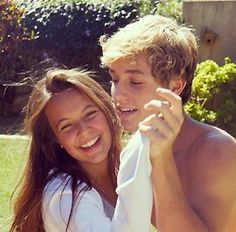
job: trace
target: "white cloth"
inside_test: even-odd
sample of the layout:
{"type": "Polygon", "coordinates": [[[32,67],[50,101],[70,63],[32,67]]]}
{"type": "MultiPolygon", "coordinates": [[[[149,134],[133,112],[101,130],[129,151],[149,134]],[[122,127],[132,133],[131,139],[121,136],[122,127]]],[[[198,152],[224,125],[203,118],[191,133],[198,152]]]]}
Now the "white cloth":
{"type": "MultiPolygon", "coordinates": [[[[118,177],[118,185],[117,189],[118,199],[113,218],[111,219],[106,216],[102,200],[98,192],[93,188],[90,190],[83,193],[75,203],[74,213],[72,216],[68,232],[147,232],[151,231],[151,227],[152,193],[150,180],[151,166],[149,158],[149,153],[150,147],[149,140],[138,132],[136,132],[127,145],[121,154],[121,162],[118,177]]],[[[47,232],[64,232],[66,227],[70,211],[72,199],[72,192],[70,188],[70,183],[66,185],[68,179],[63,181],[62,177],[59,176],[48,184],[44,191],[42,215],[43,215],[44,226],[47,232]]]]}

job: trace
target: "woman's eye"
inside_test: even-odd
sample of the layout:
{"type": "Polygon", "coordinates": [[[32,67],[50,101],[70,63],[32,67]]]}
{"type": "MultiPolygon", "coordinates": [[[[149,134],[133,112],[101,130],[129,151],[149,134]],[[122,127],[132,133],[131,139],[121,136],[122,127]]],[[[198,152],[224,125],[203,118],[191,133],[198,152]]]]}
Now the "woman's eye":
{"type": "Polygon", "coordinates": [[[60,127],[60,131],[65,131],[69,129],[72,125],[73,124],[66,124],[60,127]]]}

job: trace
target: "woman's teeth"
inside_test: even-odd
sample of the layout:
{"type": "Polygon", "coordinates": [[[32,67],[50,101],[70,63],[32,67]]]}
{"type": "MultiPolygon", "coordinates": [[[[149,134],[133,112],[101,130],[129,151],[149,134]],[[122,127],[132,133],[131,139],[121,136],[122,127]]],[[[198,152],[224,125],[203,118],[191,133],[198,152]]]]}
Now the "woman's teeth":
{"type": "Polygon", "coordinates": [[[98,136],[94,138],[85,144],[81,145],[82,148],[88,148],[92,146],[98,141],[99,137],[100,136],[98,136]]]}

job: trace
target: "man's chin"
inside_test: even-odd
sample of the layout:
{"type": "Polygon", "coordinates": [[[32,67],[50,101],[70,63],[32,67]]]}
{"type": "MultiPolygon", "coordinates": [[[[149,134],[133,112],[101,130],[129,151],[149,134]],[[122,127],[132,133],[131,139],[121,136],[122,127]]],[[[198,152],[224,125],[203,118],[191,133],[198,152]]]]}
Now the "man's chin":
{"type": "Polygon", "coordinates": [[[122,122],[123,129],[127,132],[130,133],[135,133],[133,132],[137,131],[138,127],[132,123],[124,122],[122,122]]]}

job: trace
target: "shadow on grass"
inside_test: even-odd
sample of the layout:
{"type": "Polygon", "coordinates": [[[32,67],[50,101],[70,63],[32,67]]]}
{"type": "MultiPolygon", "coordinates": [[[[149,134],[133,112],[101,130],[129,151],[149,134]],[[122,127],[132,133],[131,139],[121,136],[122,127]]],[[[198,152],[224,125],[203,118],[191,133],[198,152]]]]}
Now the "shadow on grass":
{"type": "Polygon", "coordinates": [[[22,134],[22,132],[23,124],[22,126],[23,121],[23,117],[21,116],[0,116],[0,134],[12,135],[15,134],[22,134]]]}

